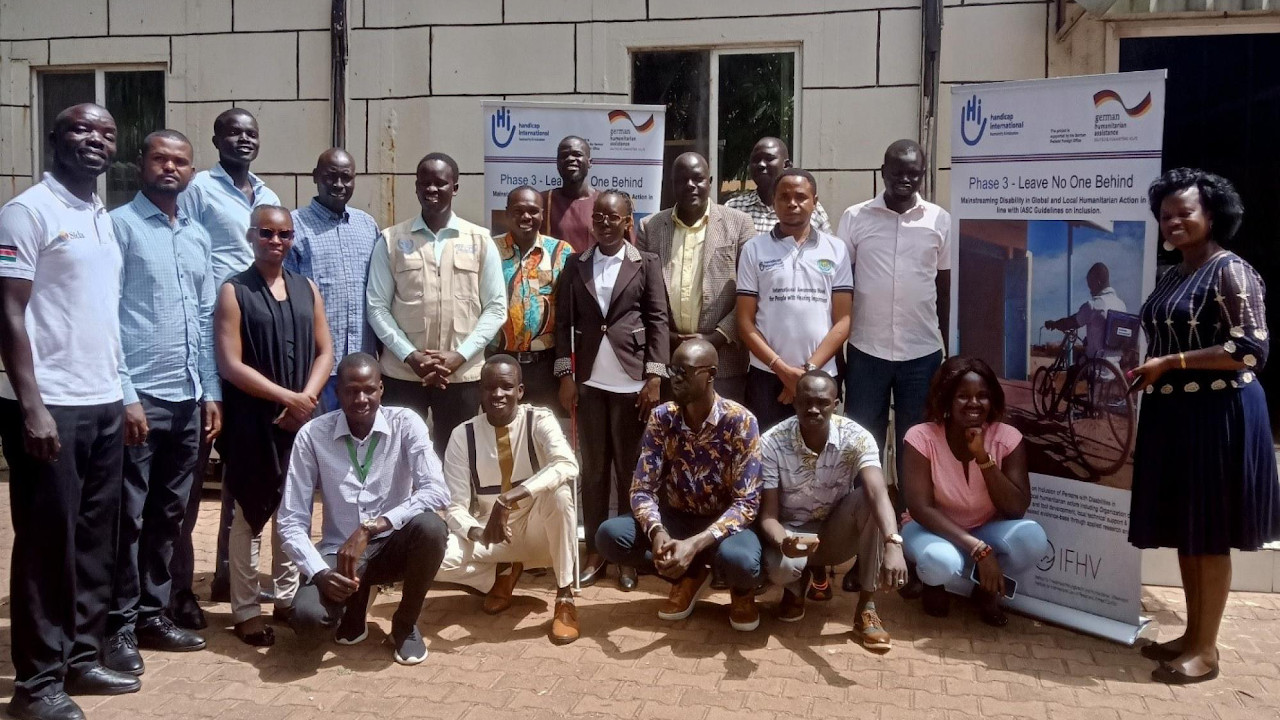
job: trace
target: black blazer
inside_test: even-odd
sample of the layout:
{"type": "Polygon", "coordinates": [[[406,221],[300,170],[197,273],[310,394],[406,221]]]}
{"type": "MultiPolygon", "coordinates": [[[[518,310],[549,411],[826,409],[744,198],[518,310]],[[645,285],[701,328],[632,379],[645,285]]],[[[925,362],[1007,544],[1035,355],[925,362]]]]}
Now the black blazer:
{"type": "Polygon", "coordinates": [[[638,250],[634,245],[627,243],[607,313],[601,315],[592,278],[596,246],[567,260],[560,277],[556,297],[556,348],[555,376],[561,377],[570,373],[571,332],[576,354],[575,380],[581,382],[589,380],[602,337],[607,338],[627,374],[637,381],[653,375],[665,377],[669,354],[669,327],[666,290],[659,258],[654,254],[638,250]]]}

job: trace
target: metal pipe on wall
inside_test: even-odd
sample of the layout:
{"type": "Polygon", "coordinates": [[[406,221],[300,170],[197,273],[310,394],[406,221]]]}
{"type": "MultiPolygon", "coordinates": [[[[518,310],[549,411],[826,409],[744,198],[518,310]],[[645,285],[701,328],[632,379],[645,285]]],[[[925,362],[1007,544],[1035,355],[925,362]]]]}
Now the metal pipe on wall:
{"type": "Polygon", "coordinates": [[[923,193],[926,198],[932,200],[936,198],[936,185],[938,162],[936,155],[938,143],[937,113],[939,100],[941,35],[943,23],[943,0],[922,0],[921,96],[919,140],[928,158],[927,176],[923,193]]]}
{"type": "Polygon", "coordinates": [[[347,0],[332,0],[331,13],[331,105],[332,147],[345,147],[347,118],[346,105],[346,92],[348,57],[348,7],[347,0]]]}

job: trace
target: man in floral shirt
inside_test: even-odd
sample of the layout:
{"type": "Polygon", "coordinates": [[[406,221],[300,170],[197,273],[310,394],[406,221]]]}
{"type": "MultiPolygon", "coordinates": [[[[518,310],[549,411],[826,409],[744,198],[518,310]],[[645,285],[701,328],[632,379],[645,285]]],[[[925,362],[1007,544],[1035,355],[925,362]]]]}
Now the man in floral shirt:
{"type": "Polygon", "coordinates": [[[713,388],[718,362],[717,350],[708,342],[699,339],[685,342],[676,351],[668,368],[674,400],[656,408],[650,416],[641,444],[641,452],[631,489],[631,506],[635,517],[621,516],[601,524],[595,544],[607,561],[633,566],[653,565],[659,574],[674,583],[669,597],[657,614],[661,620],[681,620],[689,616],[697,599],[710,580],[709,562],[723,574],[731,589],[730,626],[739,631],[753,631],[760,622],[753,595],[761,576],[761,547],[758,535],[749,530],[758,512],[761,488],[758,426],[754,416],[741,405],[717,395],[713,388]]]}

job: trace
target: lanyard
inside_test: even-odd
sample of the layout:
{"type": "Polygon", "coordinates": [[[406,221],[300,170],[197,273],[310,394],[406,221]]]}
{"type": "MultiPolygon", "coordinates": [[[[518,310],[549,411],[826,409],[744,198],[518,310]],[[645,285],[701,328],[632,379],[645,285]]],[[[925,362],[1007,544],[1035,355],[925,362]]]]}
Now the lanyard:
{"type": "Polygon", "coordinates": [[[351,437],[348,435],[345,439],[353,468],[356,472],[362,486],[365,484],[367,476],[372,464],[372,459],[380,438],[381,437],[375,434],[371,441],[363,463],[357,462],[356,446],[351,437]]]}

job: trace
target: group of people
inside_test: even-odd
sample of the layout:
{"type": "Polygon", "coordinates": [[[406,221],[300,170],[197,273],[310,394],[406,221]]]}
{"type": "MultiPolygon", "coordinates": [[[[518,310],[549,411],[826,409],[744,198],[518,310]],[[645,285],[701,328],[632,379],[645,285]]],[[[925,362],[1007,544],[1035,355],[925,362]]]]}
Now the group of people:
{"type": "MultiPolygon", "coordinates": [[[[882,193],[845,211],[833,236],[812,174],[791,166],[785,142],[763,137],[750,154],[754,190],[718,205],[707,159],[686,152],[669,169],[676,204],[635,224],[629,195],[590,187],[591,142],[566,136],[556,150],[561,186],[545,193],[524,185],[508,193],[504,233],[495,235],[453,213],[459,166],[445,153],[428,153],[416,167],[417,215],[381,231],[371,216],[348,205],[356,180],[356,162],[340,147],[320,153],[312,202],[291,212],[250,168],[260,149],[257,120],[241,108],[224,111],[212,125],[218,164],[197,174],[190,140],[175,130],[155,131],[142,142],[138,196],[108,214],[94,188],[116,151],[116,125],[106,109],[87,103],[60,112],[50,132],[52,167],[42,181],[0,208],[0,347],[10,384],[0,388],[0,441],[12,472],[14,716],[24,718],[83,718],[71,695],[135,693],[145,668],[139,649],[199,651],[207,622],[194,594],[191,537],[211,447],[225,468],[214,595],[230,599],[235,635],[249,645],[270,646],[276,637],[261,608],[311,642],[359,643],[368,637],[367,610],[378,585],[404,583],[389,635],[395,661],[414,665],[428,655],[417,621],[429,588],[438,581],[473,588],[485,613],[504,612],[525,569],[549,569],[558,591],[547,636],[560,645],[580,636],[573,587],[597,582],[613,563],[621,589],[635,589],[639,572],[655,572],[673,584],[658,617],[682,620],[717,578],[731,593],[730,626],[747,632],[759,626],[756,592],[769,580],[783,587],[777,618],[797,622],[810,602],[833,597],[828,568],[858,558],[840,584],[859,597],[852,626],[864,647],[887,651],[892,639],[873,602],[881,587],[923,597],[926,613],[945,615],[952,594],[973,595],[983,621],[1002,626],[1006,576],[1029,568],[1049,546],[1042,528],[1023,517],[1032,499],[1022,436],[1005,423],[1002,384],[984,361],[944,355],[950,292],[950,217],[919,194],[927,160],[915,141],[895,141],[885,152],[882,193]],[[272,520],[272,588],[259,587],[260,540],[272,520]],[[891,492],[880,465],[893,442],[898,491],[891,492]],[[311,541],[315,495],[323,502],[320,542],[311,541]],[[586,553],[578,557],[578,508],[585,524],[586,553]]],[[[1237,256],[1194,245],[1235,232],[1214,207],[1194,211],[1185,196],[1204,185],[1182,179],[1152,203],[1168,240],[1207,264],[1223,319],[1218,346],[1193,327],[1206,303],[1191,303],[1191,340],[1144,308],[1154,352],[1136,372],[1164,403],[1198,383],[1226,392],[1203,394],[1257,427],[1261,393],[1253,379],[1267,348],[1259,280],[1237,256]]],[[[1180,527],[1196,534],[1186,547],[1191,629],[1157,650],[1183,678],[1216,664],[1212,651],[1225,593],[1218,553],[1271,538],[1280,526],[1276,494],[1250,479],[1211,528],[1166,517],[1207,498],[1199,483],[1174,500],[1143,479],[1178,469],[1158,446],[1169,429],[1140,431],[1133,532],[1139,546],[1176,544],[1180,527]],[[1265,495],[1269,515],[1248,503],[1265,495]],[[1255,518],[1242,528],[1230,512],[1255,518]]],[[[1265,460],[1252,434],[1245,461],[1224,446],[1195,460],[1254,474],[1265,460]]],[[[1187,301],[1180,286],[1162,281],[1163,308],[1187,301]]]]}

